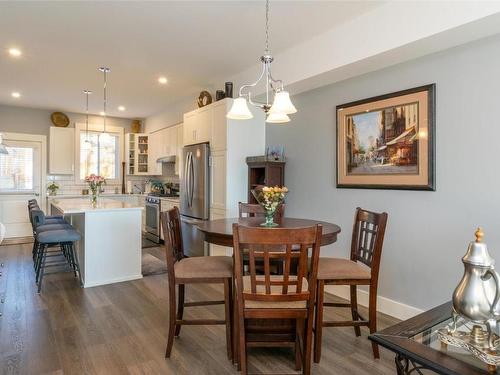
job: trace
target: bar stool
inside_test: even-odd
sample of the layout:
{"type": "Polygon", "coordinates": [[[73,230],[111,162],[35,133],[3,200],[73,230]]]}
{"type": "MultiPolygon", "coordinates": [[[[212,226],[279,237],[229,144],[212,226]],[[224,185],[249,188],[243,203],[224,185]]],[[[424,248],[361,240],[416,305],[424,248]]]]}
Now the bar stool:
{"type": "Polygon", "coordinates": [[[34,265],[36,270],[36,260],[38,245],[36,237],[37,232],[45,231],[49,230],[66,229],[73,229],[73,227],[65,221],[62,217],[58,218],[54,217],[48,220],[43,211],[39,209],[37,205],[32,205],[29,209],[29,217],[32,228],[34,238],[34,242],[32,250],[32,254],[34,265]]]}
{"type": "Polygon", "coordinates": [[[73,272],[76,278],[78,273],[79,280],[81,285],[81,278],[80,269],[77,256],[75,250],[74,243],[81,238],[80,234],[74,229],[56,229],[37,232],[36,237],[38,245],[37,267],[36,265],[37,273],[36,280],[38,284],[38,293],[42,292],[41,291],[44,274],[46,274],[45,269],[51,267],[69,266],[71,268],[64,272],[73,272]],[[66,262],[55,262],[47,263],[47,257],[49,257],[48,247],[56,247],[57,245],[64,256],[65,254],[66,262]]]}

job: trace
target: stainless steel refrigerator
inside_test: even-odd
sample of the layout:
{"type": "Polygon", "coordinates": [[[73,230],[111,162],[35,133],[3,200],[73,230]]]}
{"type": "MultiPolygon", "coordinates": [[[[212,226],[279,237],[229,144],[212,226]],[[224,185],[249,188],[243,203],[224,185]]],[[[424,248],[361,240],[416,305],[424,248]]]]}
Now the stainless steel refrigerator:
{"type": "Polygon", "coordinates": [[[210,185],[209,160],[210,152],[208,143],[186,146],[183,149],[183,160],[184,164],[183,173],[180,189],[180,205],[181,221],[184,249],[187,256],[201,256],[206,255],[206,246],[204,242],[203,235],[196,227],[197,223],[209,219],[209,189],[210,185]]]}

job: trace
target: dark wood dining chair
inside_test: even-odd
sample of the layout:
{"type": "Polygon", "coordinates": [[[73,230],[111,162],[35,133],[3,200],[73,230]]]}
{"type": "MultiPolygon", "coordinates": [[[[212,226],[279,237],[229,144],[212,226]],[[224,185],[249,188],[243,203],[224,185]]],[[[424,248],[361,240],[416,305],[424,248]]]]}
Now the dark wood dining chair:
{"type": "MultiPolygon", "coordinates": [[[[368,326],[371,334],[376,331],[376,308],[378,281],[381,256],[388,214],[371,212],[357,207],[355,215],[352,235],[350,259],[332,258],[323,257],[319,259],[317,295],[315,325],[315,336],[314,361],[319,364],[321,356],[322,332],[323,327],[336,327],[353,326],[357,337],[361,335],[360,326],[368,326]],[[324,285],[350,285],[350,303],[330,303],[324,302],[324,285]],[[352,321],[323,321],[323,311],[325,306],[351,308],[352,321]],[[358,312],[357,299],[357,285],[369,285],[369,313],[368,320],[364,319],[358,312]]],[[[374,358],[379,358],[378,345],[372,341],[372,347],[374,358]]]]}
{"type": "Polygon", "coordinates": [[[213,325],[226,324],[226,343],[228,359],[232,359],[232,297],[233,257],[223,256],[185,257],[182,237],[180,216],[178,208],[174,208],[161,213],[161,220],[163,231],[165,235],[165,245],[169,291],[169,325],[167,346],[165,357],[169,358],[172,350],[174,336],[180,336],[181,325],[213,325]],[[218,301],[207,301],[185,302],[185,285],[196,284],[224,284],[224,300],[218,301]],[[225,320],[206,319],[190,320],[183,319],[184,307],[216,305],[225,304],[225,320]],[[178,288],[178,300],[176,306],[176,284],[178,288]]]}
{"type": "MultiPolygon", "coordinates": [[[[239,218],[248,217],[265,217],[265,211],[263,207],[259,204],[254,204],[238,202],[239,212],[239,218]]],[[[274,217],[275,221],[279,223],[282,217],[284,217],[285,211],[285,204],[281,203],[276,210],[274,217]]]]}
{"type": "Polygon", "coordinates": [[[296,321],[295,334],[287,340],[283,338],[277,345],[295,347],[296,363],[296,370],[303,369],[303,374],[311,374],[312,332],[317,270],[322,233],[322,225],[298,229],[276,228],[256,228],[233,224],[233,234],[235,263],[236,303],[238,311],[237,333],[239,350],[239,364],[243,374],[247,374],[247,347],[270,346],[276,344],[268,341],[259,341],[247,331],[246,320],[251,319],[291,319],[296,321]],[[283,259],[284,271],[282,275],[270,275],[270,259],[283,259]],[[243,263],[243,254],[249,253],[249,274],[244,274],[243,263]],[[264,265],[264,275],[256,275],[256,260],[261,260],[264,265]],[[292,259],[298,259],[297,275],[292,275],[292,259]],[[311,248],[311,267],[308,269],[308,256],[311,248]],[[298,249],[292,251],[292,244],[298,249]]]}

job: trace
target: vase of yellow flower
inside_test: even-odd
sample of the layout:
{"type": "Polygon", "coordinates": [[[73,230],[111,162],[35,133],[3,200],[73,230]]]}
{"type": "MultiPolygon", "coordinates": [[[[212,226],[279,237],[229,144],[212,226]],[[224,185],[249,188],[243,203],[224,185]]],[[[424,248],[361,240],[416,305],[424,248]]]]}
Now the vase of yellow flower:
{"type": "Polygon", "coordinates": [[[261,224],[261,226],[272,227],[280,225],[274,222],[274,216],[277,209],[284,200],[285,197],[288,192],[288,188],[279,186],[271,187],[264,186],[263,188],[257,189],[252,190],[252,193],[259,204],[264,208],[265,212],[265,222],[261,224]]]}
{"type": "Polygon", "coordinates": [[[104,177],[93,174],[89,175],[89,176],[85,177],[85,180],[89,186],[89,188],[91,192],[91,202],[94,207],[97,205],[97,199],[99,191],[101,187],[101,186],[106,184],[106,181],[104,177]]]}

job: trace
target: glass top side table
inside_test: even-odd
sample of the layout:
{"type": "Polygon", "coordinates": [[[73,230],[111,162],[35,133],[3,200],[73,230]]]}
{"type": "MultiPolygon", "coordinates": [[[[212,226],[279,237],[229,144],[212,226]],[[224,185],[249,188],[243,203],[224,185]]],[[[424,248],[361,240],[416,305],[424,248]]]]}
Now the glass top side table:
{"type": "Polygon", "coordinates": [[[488,366],[464,349],[442,344],[437,335],[438,330],[447,326],[451,321],[452,303],[448,302],[408,320],[402,322],[369,336],[369,339],[396,353],[395,364],[398,375],[419,374],[472,375],[500,374],[500,372],[493,369],[488,370],[488,366]]]}

